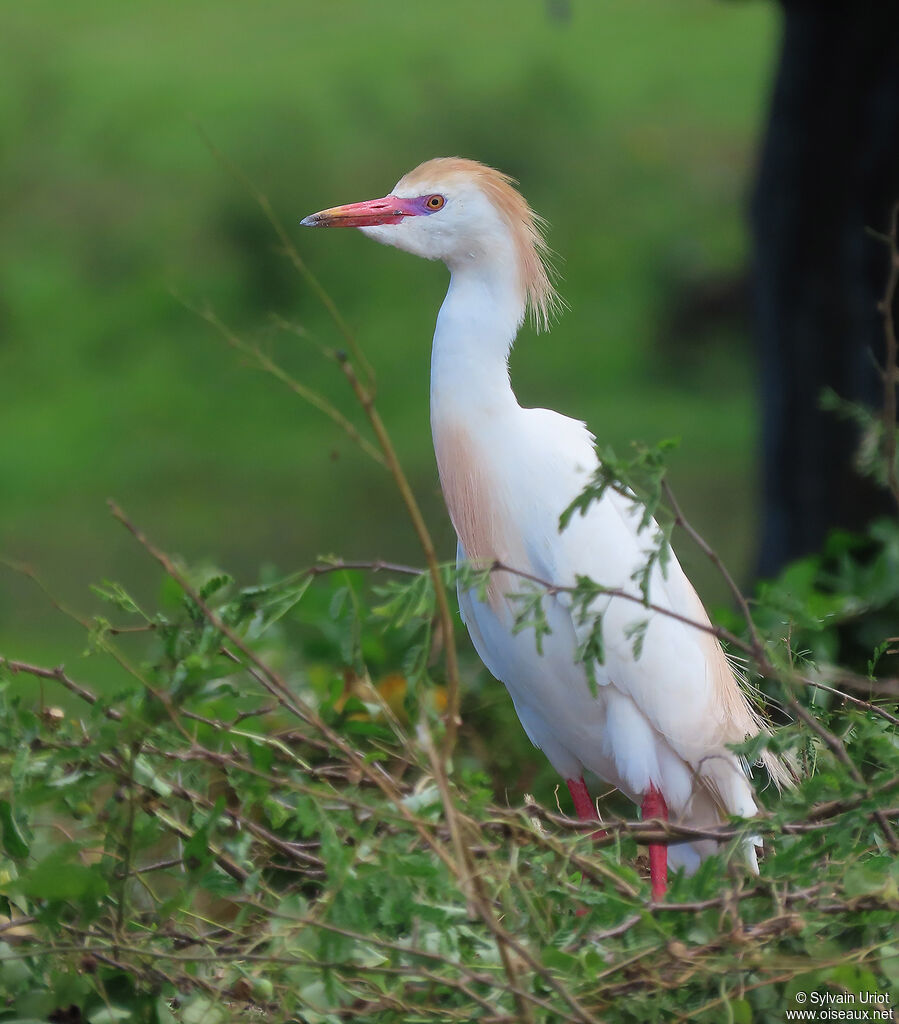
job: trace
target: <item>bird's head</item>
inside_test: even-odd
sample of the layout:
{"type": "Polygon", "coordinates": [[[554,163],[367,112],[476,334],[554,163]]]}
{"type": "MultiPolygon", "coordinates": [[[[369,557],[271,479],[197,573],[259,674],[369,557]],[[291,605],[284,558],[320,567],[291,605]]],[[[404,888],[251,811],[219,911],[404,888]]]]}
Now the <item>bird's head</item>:
{"type": "Polygon", "coordinates": [[[306,226],[335,227],[356,227],[372,238],[423,257],[443,260],[452,271],[467,266],[514,266],[522,296],[527,303],[538,328],[546,328],[559,302],[548,272],[549,250],[543,236],[544,221],[530,209],[507,175],[475,161],[455,157],[431,159],[404,176],[386,197],[327,209],[306,217],[301,223],[306,226]]]}

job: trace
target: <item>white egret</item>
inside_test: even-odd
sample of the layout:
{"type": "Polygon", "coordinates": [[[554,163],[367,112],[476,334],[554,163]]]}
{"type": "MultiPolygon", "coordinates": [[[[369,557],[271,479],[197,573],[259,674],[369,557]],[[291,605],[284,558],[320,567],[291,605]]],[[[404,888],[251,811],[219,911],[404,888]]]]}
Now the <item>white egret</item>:
{"type": "MultiPolygon", "coordinates": [[[[506,175],[470,159],[442,158],[425,162],[402,178],[385,198],[326,209],[301,221],[306,226],[356,227],[375,240],[446,264],[452,276],[434,333],[431,372],[431,426],[441,486],[458,539],[457,560],[484,567],[498,563],[561,587],[572,587],[579,575],[634,594],[633,576],[645,563],[655,524],[640,530],[640,515],[623,495],[611,490],[560,531],[560,515],[583,490],[598,466],[593,437],[584,424],[545,409],[520,407],[507,372],[509,351],[528,308],[538,328],[545,329],[558,300],[548,274],[542,224],[506,175]]],[[[515,632],[515,595],[526,585],[520,575],[494,572],[482,600],[474,590],[459,589],[460,610],[476,650],[491,673],[506,685],[526,734],[565,779],[581,820],[598,818],[582,774],[587,770],[617,787],[642,808],[643,818],[666,818],[703,829],[730,815],[753,816],[758,810],[745,765],[728,747],[765,728],[746,698],[718,640],[709,632],[621,597],[599,596],[592,609],[602,614],[604,663],[594,665],[595,688],[576,653],[588,627],[573,612],[568,591],[549,591],[543,601],[549,632],[539,653],[530,630],[515,632]],[[641,656],[634,654],[633,629],[646,621],[641,656]]],[[[696,593],[673,554],[665,572],[655,563],[648,584],[653,604],[708,628],[709,620],[696,593]]],[[[668,860],[691,871],[718,846],[713,840],[649,846],[653,898],[660,899],[666,890],[668,860]]],[[[788,777],[783,765],[767,751],[762,758],[778,785],[788,777]]],[[[751,868],[758,870],[753,840],[746,850],[751,868]]]]}

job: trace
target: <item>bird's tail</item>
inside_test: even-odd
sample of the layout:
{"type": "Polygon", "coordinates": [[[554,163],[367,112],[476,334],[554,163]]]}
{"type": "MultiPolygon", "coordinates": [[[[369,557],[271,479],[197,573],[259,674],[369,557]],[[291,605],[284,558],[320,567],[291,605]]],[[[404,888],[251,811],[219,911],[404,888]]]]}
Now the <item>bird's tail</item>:
{"type": "MultiPolygon", "coordinates": [[[[766,721],[754,706],[747,691],[751,689],[747,679],[745,665],[743,661],[719,646],[721,660],[718,665],[719,675],[719,693],[726,710],[731,735],[728,742],[735,743],[756,735],[771,736],[771,731],[766,721]]],[[[798,772],[795,764],[790,757],[766,749],[759,755],[759,762],[766,770],[771,780],[779,791],[794,786],[798,776],[798,772]]],[[[739,813],[730,809],[725,801],[725,810],[731,813],[739,813]]]]}
{"type": "MultiPolygon", "coordinates": [[[[677,823],[698,830],[718,828],[730,815],[748,818],[754,817],[758,811],[752,786],[735,755],[725,750],[706,759],[697,774],[696,783],[690,803],[677,818],[677,823]]],[[[669,846],[669,853],[672,866],[684,866],[690,875],[704,858],[720,851],[721,847],[717,840],[709,838],[669,846]]],[[[751,871],[758,875],[758,858],[756,847],[763,845],[759,836],[748,836],[743,844],[743,853],[751,871]]]]}
{"type": "MultiPolygon", "coordinates": [[[[779,791],[795,786],[798,776],[798,770],[793,760],[787,755],[780,755],[766,749],[760,756],[759,761],[765,769],[779,791]]],[[[763,725],[760,731],[766,734],[771,734],[767,727],[763,725]]]]}
{"type": "MultiPolygon", "coordinates": [[[[695,777],[693,797],[680,819],[683,824],[698,828],[716,827],[729,816],[754,817],[759,810],[751,780],[751,767],[730,750],[731,746],[758,735],[771,736],[771,730],[750,699],[744,664],[725,651],[716,638],[711,638],[708,667],[711,672],[721,730],[716,738],[717,749],[691,762],[695,777]]],[[[792,761],[766,748],[760,754],[759,761],[778,790],[791,787],[799,776],[792,761]]],[[[673,861],[695,871],[700,859],[717,851],[720,846],[713,839],[684,844],[680,858],[672,845],[673,861]]],[[[758,836],[750,836],[744,843],[745,856],[751,870],[758,872],[757,848],[763,844],[758,836]]]]}

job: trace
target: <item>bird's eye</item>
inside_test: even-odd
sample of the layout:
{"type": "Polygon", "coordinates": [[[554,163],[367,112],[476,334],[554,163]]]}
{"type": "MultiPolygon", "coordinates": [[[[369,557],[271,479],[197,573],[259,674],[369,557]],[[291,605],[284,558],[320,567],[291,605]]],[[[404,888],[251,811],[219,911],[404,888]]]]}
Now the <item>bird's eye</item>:
{"type": "Polygon", "coordinates": [[[443,196],[439,195],[432,195],[427,199],[426,204],[427,208],[432,211],[440,210],[445,204],[445,200],[443,196]]]}

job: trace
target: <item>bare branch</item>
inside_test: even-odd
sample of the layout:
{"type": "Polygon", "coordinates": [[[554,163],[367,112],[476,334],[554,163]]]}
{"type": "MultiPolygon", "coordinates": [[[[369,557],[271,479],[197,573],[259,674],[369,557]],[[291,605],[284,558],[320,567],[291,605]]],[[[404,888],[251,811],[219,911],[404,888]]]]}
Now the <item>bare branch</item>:
{"type": "MultiPolygon", "coordinates": [[[[14,674],[23,673],[40,678],[57,681],[70,692],[83,701],[91,705],[97,704],[98,700],[96,694],[71,679],[66,673],[63,665],[51,669],[0,656],[0,666],[4,667],[14,674]]],[[[117,709],[110,707],[104,707],[103,712],[107,717],[115,721],[121,721],[122,715],[117,709]]]]}

